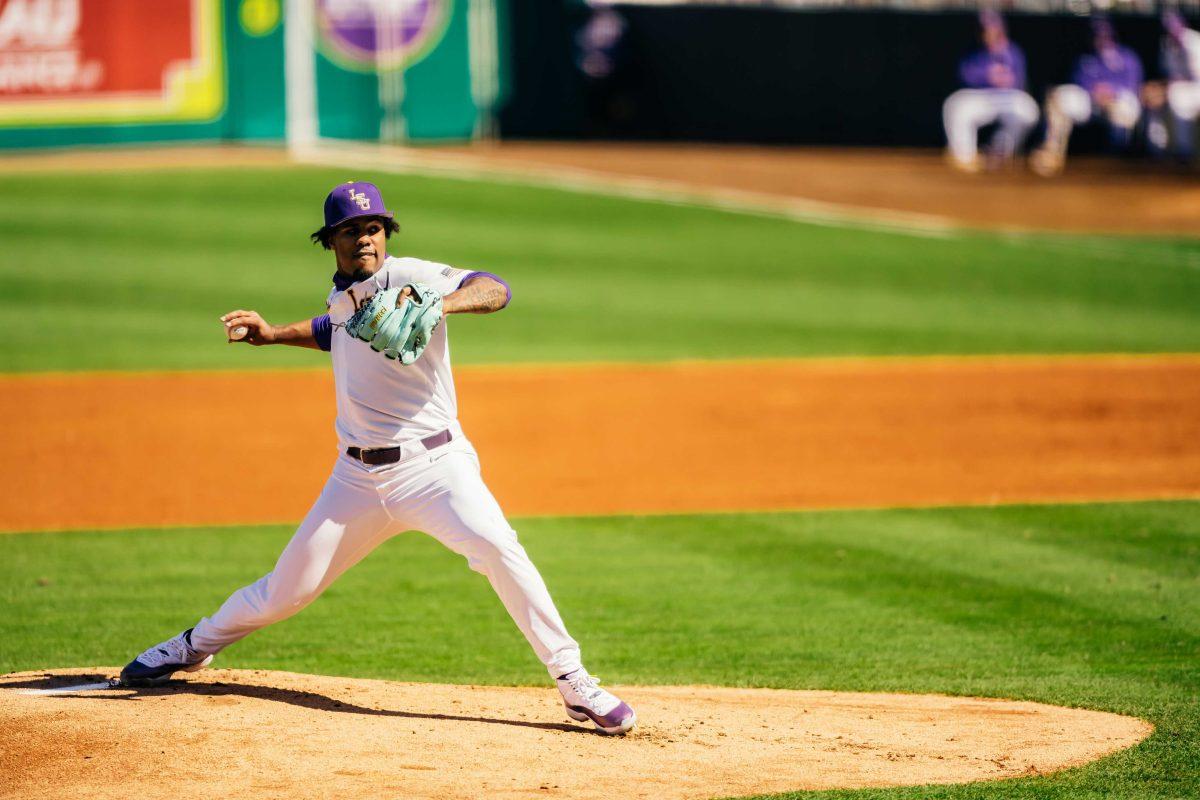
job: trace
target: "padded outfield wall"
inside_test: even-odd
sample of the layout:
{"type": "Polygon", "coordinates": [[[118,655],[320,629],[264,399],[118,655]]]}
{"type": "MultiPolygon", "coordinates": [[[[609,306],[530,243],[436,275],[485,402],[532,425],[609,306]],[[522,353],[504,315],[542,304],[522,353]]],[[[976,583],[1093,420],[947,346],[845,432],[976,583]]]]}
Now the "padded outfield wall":
{"type": "MultiPolygon", "coordinates": [[[[288,17],[283,0],[0,0],[0,148],[163,141],[283,140],[286,133],[285,29],[288,17]]],[[[314,0],[314,24],[306,37],[314,60],[317,130],[324,137],[377,138],[386,119],[408,139],[466,139],[476,133],[499,91],[499,75],[492,76],[490,93],[481,94],[471,41],[478,42],[480,14],[498,20],[497,3],[477,0],[423,0],[405,4],[391,24],[376,28],[368,0],[314,0]]]]}

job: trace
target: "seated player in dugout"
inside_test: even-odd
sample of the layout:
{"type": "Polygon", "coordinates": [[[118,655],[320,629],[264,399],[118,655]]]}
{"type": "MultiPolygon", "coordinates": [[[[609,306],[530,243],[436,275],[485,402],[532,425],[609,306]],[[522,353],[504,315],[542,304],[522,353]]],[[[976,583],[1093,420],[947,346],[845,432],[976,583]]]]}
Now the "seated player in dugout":
{"type": "Polygon", "coordinates": [[[1133,50],[1119,43],[1113,23],[1104,17],[1096,17],[1091,20],[1093,52],[1082,55],[1078,60],[1070,83],[1055,87],[1048,92],[1045,106],[1046,136],[1044,144],[1031,155],[1030,166],[1037,174],[1048,177],[1061,173],[1065,165],[1070,135],[1075,125],[1098,121],[1108,126],[1110,145],[1114,151],[1125,151],[1132,141],[1134,129],[1141,115],[1140,95],[1143,82],[1143,67],[1140,59],[1133,50]]]}
{"type": "Polygon", "coordinates": [[[255,311],[237,310],[221,317],[232,339],[254,345],[286,344],[331,351],[337,407],[338,456],[327,484],[268,574],[233,593],[215,612],[178,635],[148,649],[123,668],[121,682],[132,687],[163,684],[174,672],[202,670],[219,652],[257,630],[290,617],[308,605],[348,569],[389,538],[409,530],[424,531],[467,560],[468,567],[484,575],[560,691],[567,715],[607,734],[624,734],[637,722],[633,709],[599,685],[583,666],[579,646],[569,634],[543,580],[482,479],[478,455],[459,422],[445,316],[457,313],[492,313],[505,307],[512,296],[507,284],[496,275],[388,253],[389,241],[399,227],[373,183],[351,182],[335,187],[324,201],[324,223],[312,238],[334,254],[336,268],[324,315],[284,325],[271,325],[255,311]]]}
{"type": "Polygon", "coordinates": [[[948,97],[943,106],[943,120],[947,138],[949,164],[962,171],[972,173],[988,168],[997,169],[1010,165],[1039,117],[1037,102],[1025,91],[1026,77],[1025,58],[1020,48],[1009,39],[1002,17],[994,11],[983,11],[979,17],[983,47],[964,58],[959,64],[959,77],[962,87],[948,97]],[[979,130],[994,123],[997,127],[988,145],[986,158],[979,157],[979,130]]]}
{"type": "Polygon", "coordinates": [[[1160,66],[1165,80],[1148,82],[1143,86],[1142,101],[1145,109],[1147,145],[1151,154],[1160,157],[1171,155],[1182,164],[1189,164],[1195,153],[1195,122],[1200,113],[1200,31],[1189,28],[1183,16],[1176,9],[1168,9],[1162,13],[1163,33],[1160,44],[1160,66]]]}

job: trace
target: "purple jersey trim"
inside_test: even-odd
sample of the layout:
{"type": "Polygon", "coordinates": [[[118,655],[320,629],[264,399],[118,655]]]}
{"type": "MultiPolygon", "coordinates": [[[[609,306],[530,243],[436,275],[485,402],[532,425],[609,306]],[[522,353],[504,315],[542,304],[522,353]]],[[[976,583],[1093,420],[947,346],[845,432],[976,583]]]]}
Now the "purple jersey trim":
{"type": "Polygon", "coordinates": [[[1072,81],[1092,93],[1099,83],[1106,83],[1118,89],[1134,93],[1139,91],[1143,78],[1143,69],[1140,59],[1134,51],[1127,47],[1118,45],[1110,55],[1110,61],[1106,61],[1100,54],[1088,54],[1079,58],[1072,81]]]}
{"type": "Polygon", "coordinates": [[[457,287],[461,288],[466,281],[472,278],[482,276],[491,278],[501,284],[506,289],[506,299],[502,308],[507,307],[512,297],[512,293],[511,288],[505,280],[493,273],[482,271],[473,271],[464,276],[457,287]]]}
{"type": "Polygon", "coordinates": [[[332,326],[329,314],[327,314],[313,318],[311,321],[312,334],[319,348],[324,351],[330,351],[332,343],[332,326]]]}
{"type": "Polygon", "coordinates": [[[962,60],[959,66],[959,76],[965,87],[976,89],[1001,88],[1024,89],[1026,80],[1026,68],[1023,53],[1019,47],[1008,41],[1000,52],[994,53],[984,49],[978,50],[962,60]],[[997,87],[992,84],[989,73],[991,67],[997,65],[1008,66],[1014,77],[1014,85],[1010,87],[997,87]]]}

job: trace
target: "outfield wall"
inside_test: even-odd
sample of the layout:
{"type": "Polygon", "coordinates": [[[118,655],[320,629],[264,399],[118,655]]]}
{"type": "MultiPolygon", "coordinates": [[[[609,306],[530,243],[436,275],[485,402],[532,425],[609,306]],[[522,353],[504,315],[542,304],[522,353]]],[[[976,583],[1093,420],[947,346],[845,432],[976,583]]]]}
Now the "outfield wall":
{"type": "MultiPolygon", "coordinates": [[[[312,95],[315,133],[328,138],[440,141],[477,137],[649,139],[845,145],[942,146],[941,103],[956,87],[956,63],[978,40],[976,16],[966,12],[828,11],[696,5],[615,5],[624,27],[611,74],[599,80],[581,70],[580,30],[596,9],[576,0],[424,0],[382,5],[372,0],[0,0],[0,148],[179,140],[222,141],[283,140],[288,131],[287,85],[312,95]],[[288,76],[288,26],[293,24],[308,64],[302,82],[288,76]],[[301,22],[295,8],[312,8],[313,22],[301,22]]],[[[1088,45],[1087,19],[1068,15],[1009,15],[1010,34],[1026,50],[1031,90],[1036,98],[1069,75],[1075,59],[1088,45]]],[[[1126,15],[1115,19],[1122,38],[1139,52],[1151,77],[1158,73],[1158,18],[1126,15]]],[[[1101,138],[1084,130],[1072,143],[1084,150],[1101,138]]]]}
{"type": "MultiPolygon", "coordinates": [[[[179,140],[283,140],[286,133],[285,27],[289,20],[282,0],[0,0],[0,148],[179,140]]],[[[316,124],[321,136],[355,138],[467,139],[480,130],[500,90],[497,54],[483,65],[491,73],[481,82],[479,57],[481,39],[498,45],[501,32],[496,0],[426,0],[406,5],[376,33],[369,0],[315,0],[314,19],[304,36],[306,50],[312,53],[314,85],[301,88],[315,94],[316,124]]]]}

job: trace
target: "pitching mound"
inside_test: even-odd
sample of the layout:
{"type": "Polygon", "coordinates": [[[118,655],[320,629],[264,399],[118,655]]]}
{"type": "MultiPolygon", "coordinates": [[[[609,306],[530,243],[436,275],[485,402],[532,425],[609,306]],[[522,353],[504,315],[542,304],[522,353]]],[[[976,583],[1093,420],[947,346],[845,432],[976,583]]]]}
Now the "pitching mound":
{"type": "Polygon", "coordinates": [[[620,693],[638,710],[640,725],[626,738],[604,737],[566,719],[553,689],[408,684],[261,671],[210,670],[156,690],[107,689],[105,682],[117,669],[97,668],[11,674],[0,678],[0,797],[118,798],[159,796],[168,785],[171,795],[233,798],[402,796],[412,798],[511,796],[702,798],[812,789],[966,782],[1049,772],[1086,762],[1139,742],[1153,727],[1140,719],[1033,703],[926,695],[866,694],[701,687],[622,687],[620,693]]]}

